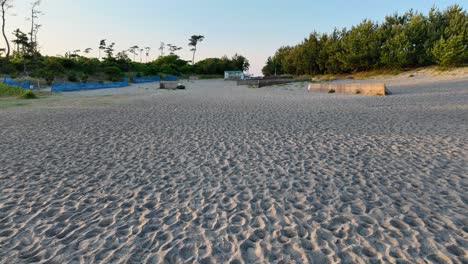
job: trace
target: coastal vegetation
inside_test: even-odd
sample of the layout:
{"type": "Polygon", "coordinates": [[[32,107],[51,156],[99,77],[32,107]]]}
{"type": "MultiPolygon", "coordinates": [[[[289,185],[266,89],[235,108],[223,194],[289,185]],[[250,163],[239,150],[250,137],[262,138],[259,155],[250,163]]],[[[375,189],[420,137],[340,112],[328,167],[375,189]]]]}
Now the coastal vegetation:
{"type": "Polygon", "coordinates": [[[314,32],[300,43],[294,46],[286,46],[279,48],[273,56],[269,57],[263,70],[265,76],[289,74],[296,75],[338,74],[377,70],[396,71],[410,68],[434,65],[445,67],[465,66],[468,62],[468,16],[466,11],[458,5],[453,5],[442,11],[434,7],[425,15],[414,10],[410,10],[401,15],[397,14],[385,17],[384,21],[379,23],[365,19],[359,24],[350,28],[336,29],[330,34],[321,34],[314,32]]]}
{"type": "Polygon", "coordinates": [[[31,24],[31,31],[26,33],[19,29],[14,30],[11,40],[5,30],[5,26],[8,21],[8,10],[13,9],[12,0],[0,0],[0,15],[2,20],[3,38],[6,48],[0,48],[0,76],[6,75],[14,78],[29,79],[38,82],[50,84],[55,81],[81,82],[94,81],[115,81],[127,77],[137,77],[159,75],[173,75],[182,76],[197,75],[210,77],[223,75],[224,71],[235,70],[248,70],[250,66],[248,59],[242,55],[236,54],[230,58],[226,56],[219,58],[209,58],[195,62],[195,55],[199,44],[206,38],[201,35],[194,35],[188,40],[188,45],[193,53],[192,61],[188,61],[181,58],[176,54],[182,47],[172,44],[161,43],[159,56],[154,61],[149,61],[151,47],[134,45],[125,50],[117,51],[115,42],[104,39],[98,41],[95,49],[89,47],[84,49],[75,49],[62,55],[52,56],[43,55],[39,49],[38,34],[41,27],[39,23],[40,7],[40,1],[34,2],[31,7],[31,17],[27,19],[31,24]],[[96,48],[97,58],[90,55],[96,48]],[[165,54],[166,49],[170,52],[165,54]]]}
{"type": "Polygon", "coordinates": [[[42,91],[33,91],[16,86],[7,85],[0,83],[0,98],[9,98],[30,99],[35,99],[37,98],[50,96],[51,94],[50,92],[42,91]]]}

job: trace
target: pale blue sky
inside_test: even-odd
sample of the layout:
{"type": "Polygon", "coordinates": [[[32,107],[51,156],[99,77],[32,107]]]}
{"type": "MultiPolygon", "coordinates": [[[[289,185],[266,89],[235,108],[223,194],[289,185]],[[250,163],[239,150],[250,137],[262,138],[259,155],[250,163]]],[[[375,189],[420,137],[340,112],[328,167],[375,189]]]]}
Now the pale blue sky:
{"type": "MultiPolygon", "coordinates": [[[[349,27],[358,23],[365,18],[381,22],[385,16],[396,12],[403,13],[411,8],[426,13],[433,6],[443,9],[452,4],[458,4],[467,9],[468,0],[435,1],[383,0],[330,0],[326,1],[298,0],[281,1],[277,0],[165,0],[44,0],[40,8],[45,14],[38,20],[43,26],[38,38],[43,53],[53,55],[60,54],[77,49],[94,48],[96,55],[99,40],[104,38],[116,43],[116,50],[122,50],[134,45],[153,47],[151,58],[157,57],[159,44],[162,41],[184,47],[178,54],[183,58],[188,60],[192,57],[186,42],[192,34],[201,34],[207,38],[200,44],[197,59],[226,55],[231,56],[237,52],[245,56],[250,60],[252,67],[251,72],[259,74],[268,56],[272,55],[279,46],[296,44],[315,30],[319,32],[330,32],[335,28],[349,27]]],[[[27,32],[28,26],[25,20],[31,0],[14,0],[15,8],[10,12],[17,15],[10,18],[7,27],[10,33],[17,27],[27,32]]]]}

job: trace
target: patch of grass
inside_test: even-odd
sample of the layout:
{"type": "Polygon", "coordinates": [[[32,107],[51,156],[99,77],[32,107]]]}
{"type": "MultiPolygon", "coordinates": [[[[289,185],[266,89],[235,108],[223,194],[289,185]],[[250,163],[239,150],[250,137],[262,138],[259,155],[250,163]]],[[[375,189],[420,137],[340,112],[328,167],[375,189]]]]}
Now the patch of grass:
{"type": "MultiPolygon", "coordinates": [[[[431,68],[435,71],[442,72],[444,72],[451,71],[456,69],[459,68],[459,67],[449,66],[441,66],[439,65],[431,68]]],[[[464,68],[462,67],[460,67],[460,68],[464,68]]]]}
{"type": "Polygon", "coordinates": [[[356,79],[361,79],[378,76],[387,75],[397,75],[403,72],[403,70],[401,69],[380,69],[376,70],[365,71],[354,73],[351,75],[356,79]]]}
{"type": "Polygon", "coordinates": [[[397,75],[405,71],[402,69],[375,69],[377,70],[372,70],[352,73],[346,74],[329,74],[315,75],[314,80],[321,82],[326,81],[324,82],[328,82],[340,79],[363,79],[371,77],[381,76],[388,75],[397,75]]]}
{"type": "Polygon", "coordinates": [[[323,74],[325,75],[318,75],[316,76],[311,80],[320,82],[324,81],[327,82],[336,80],[341,77],[337,76],[339,75],[323,74]]]}
{"type": "Polygon", "coordinates": [[[36,94],[31,91],[27,91],[23,93],[20,97],[22,99],[36,99],[39,97],[36,94]]]}
{"type": "Polygon", "coordinates": [[[330,94],[332,94],[336,92],[334,89],[332,89],[327,92],[330,94]]]}
{"type": "Polygon", "coordinates": [[[0,83],[0,97],[19,96],[20,96],[27,91],[27,90],[20,87],[7,85],[0,83]]]}
{"type": "MultiPolygon", "coordinates": [[[[36,99],[42,97],[47,97],[56,94],[50,93],[52,92],[40,91],[33,91],[19,87],[2,84],[0,82],[0,98],[5,98],[5,100],[10,100],[14,98],[23,99],[36,99]]],[[[9,107],[13,105],[9,104],[8,107],[9,107]]]]}

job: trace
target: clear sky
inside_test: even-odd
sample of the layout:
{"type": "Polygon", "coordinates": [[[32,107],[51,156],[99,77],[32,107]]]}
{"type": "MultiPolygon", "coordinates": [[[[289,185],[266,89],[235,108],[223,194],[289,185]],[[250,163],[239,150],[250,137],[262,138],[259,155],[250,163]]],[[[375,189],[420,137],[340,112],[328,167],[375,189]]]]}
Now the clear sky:
{"type": "MultiPolygon", "coordinates": [[[[302,0],[133,0],[43,0],[40,8],[45,14],[39,18],[39,23],[43,25],[38,37],[41,49],[44,54],[55,55],[78,49],[93,48],[96,56],[99,39],[106,39],[110,42],[115,42],[117,51],[136,45],[141,47],[152,46],[151,58],[157,57],[160,41],[184,47],[178,54],[184,59],[191,60],[191,54],[187,45],[189,36],[199,33],[207,38],[200,44],[197,59],[226,55],[231,56],[237,53],[244,55],[251,61],[251,73],[259,74],[268,56],[272,55],[280,46],[297,44],[315,30],[319,32],[330,32],[335,28],[349,27],[358,23],[365,18],[380,22],[385,16],[397,12],[402,13],[412,8],[425,14],[433,6],[443,9],[450,5],[457,4],[466,9],[468,5],[468,0],[439,0],[329,0],[325,1],[302,0]]],[[[28,32],[27,15],[31,0],[14,0],[14,7],[11,11],[12,15],[8,21],[7,29],[9,33],[18,28],[28,32]]],[[[0,40],[0,47],[4,45],[0,40]]]]}

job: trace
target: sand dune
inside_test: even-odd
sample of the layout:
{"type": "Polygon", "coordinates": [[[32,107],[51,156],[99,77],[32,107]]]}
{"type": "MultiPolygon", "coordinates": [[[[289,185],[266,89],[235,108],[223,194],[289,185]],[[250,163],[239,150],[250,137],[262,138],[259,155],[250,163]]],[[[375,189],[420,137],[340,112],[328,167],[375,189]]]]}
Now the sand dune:
{"type": "Polygon", "coordinates": [[[394,95],[387,97],[352,95],[307,94],[304,84],[252,89],[220,81],[199,81],[188,84],[186,91],[155,92],[151,89],[141,89],[133,95],[107,96],[71,93],[59,100],[40,102],[28,107],[0,110],[0,263],[422,263],[467,263],[468,209],[467,154],[468,78],[445,80],[421,84],[397,82],[388,85],[394,95]]]}

